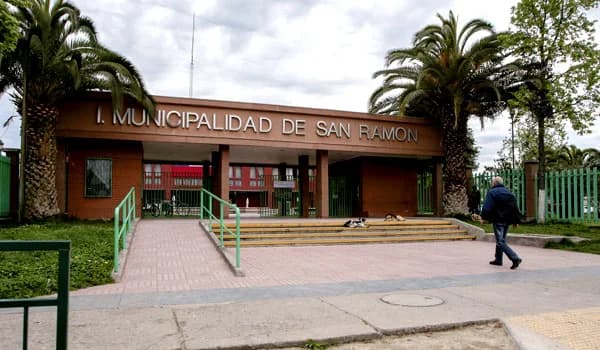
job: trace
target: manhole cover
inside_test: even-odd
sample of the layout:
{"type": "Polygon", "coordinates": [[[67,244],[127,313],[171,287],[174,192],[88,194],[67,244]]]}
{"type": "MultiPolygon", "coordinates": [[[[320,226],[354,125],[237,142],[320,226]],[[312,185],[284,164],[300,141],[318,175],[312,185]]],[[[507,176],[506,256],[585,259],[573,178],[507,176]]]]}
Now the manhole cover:
{"type": "Polygon", "coordinates": [[[429,296],[425,295],[405,294],[392,294],[383,297],[380,299],[384,302],[393,305],[397,305],[411,307],[428,307],[440,305],[445,301],[437,297],[429,296]]]}

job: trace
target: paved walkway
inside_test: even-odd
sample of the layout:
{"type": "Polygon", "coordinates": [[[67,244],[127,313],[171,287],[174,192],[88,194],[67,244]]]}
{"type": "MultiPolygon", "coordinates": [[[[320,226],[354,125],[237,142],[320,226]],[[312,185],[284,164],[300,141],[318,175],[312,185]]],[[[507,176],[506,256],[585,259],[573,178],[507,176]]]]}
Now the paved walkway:
{"type": "MultiPolygon", "coordinates": [[[[241,265],[246,277],[235,277],[196,220],[141,220],[137,226],[121,282],[75,291],[71,295],[118,294],[188,291],[213,289],[281,286],[292,286],[323,283],[374,281],[497,273],[515,273],[508,268],[509,262],[503,267],[492,266],[486,263],[493,258],[494,245],[486,242],[470,241],[332,246],[267,247],[242,248],[241,265]]],[[[515,248],[525,261],[518,271],[546,270],[555,268],[600,265],[600,256],[519,246],[515,248]]]]}
{"type": "MultiPolygon", "coordinates": [[[[501,320],[517,343],[513,349],[600,349],[600,256],[519,246],[514,247],[523,258],[523,265],[513,272],[508,266],[496,267],[487,263],[493,255],[494,245],[486,242],[447,242],[318,247],[262,248],[243,248],[242,261],[247,277],[235,277],[194,220],[142,220],[137,228],[122,281],[116,284],[85,289],[71,293],[69,349],[203,349],[298,345],[311,338],[320,341],[378,338],[390,334],[404,334],[416,331],[443,329],[474,323],[501,320]],[[438,305],[425,307],[402,302],[402,300],[442,300],[438,305]],[[389,303],[390,298],[401,301],[401,305],[389,303]]],[[[54,311],[34,309],[30,316],[30,349],[53,349],[54,311]]],[[[20,349],[21,312],[0,312],[0,349],[20,349]]]]}

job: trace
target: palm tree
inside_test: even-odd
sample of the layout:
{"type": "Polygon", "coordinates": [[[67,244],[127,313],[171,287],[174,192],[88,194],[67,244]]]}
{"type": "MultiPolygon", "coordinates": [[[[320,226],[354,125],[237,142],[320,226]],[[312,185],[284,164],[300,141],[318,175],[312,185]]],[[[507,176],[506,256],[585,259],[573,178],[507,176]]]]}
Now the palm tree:
{"type": "Polygon", "coordinates": [[[585,167],[594,167],[600,160],[600,151],[594,148],[580,149],[574,145],[570,145],[568,146],[564,145],[557,150],[557,161],[560,170],[585,167]]]}
{"type": "Polygon", "coordinates": [[[478,19],[472,20],[459,30],[456,18],[451,10],[447,19],[438,14],[441,24],[427,26],[415,34],[412,48],[393,50],[387,54],[387,69],[376,72],[373,77],[384,77],[383,85],[373,93],[370,99],[370,112],[398,116],[406,115],[431,117],[442,129],[442,144],[445,155],[445,161],[443,166],[444,186],[443,205],[445,214],[468,213],[467,202],[465,158],[465,146],[467,142],[467,121],[469,116],[494,117],[505,108],[499,83],[504,74],[500,65],[503,59],[499,38],[489,23],[478,19]]]}
{"type": "Polygon", "coordinates": [[[61,102],[82,92],[92,90],[111,91],[114,110],[121,107],[125,96],[129,96],[139,102],[150,113],[154,113],[154,102],[145,89],[140,75],[132,64],[125,58],[100,45],[96,38],[96,32],[91,20],[80,15],[80,11],[70,3],[59,0],[34,0],[29,7],[19,6],[16,15],[20,22],[20,37],[15,51],[5,56],[0,67],[0,92],[13,87],[12,97],[22,117],[22,148],[24,162],[21,171],[20,203],[24,204],[23,216],[28,219],[37,219],[59,214],[55,181],[55,170],[57,150],[55,132],[56,119],[58,115],[58,106],[61,102]]]}

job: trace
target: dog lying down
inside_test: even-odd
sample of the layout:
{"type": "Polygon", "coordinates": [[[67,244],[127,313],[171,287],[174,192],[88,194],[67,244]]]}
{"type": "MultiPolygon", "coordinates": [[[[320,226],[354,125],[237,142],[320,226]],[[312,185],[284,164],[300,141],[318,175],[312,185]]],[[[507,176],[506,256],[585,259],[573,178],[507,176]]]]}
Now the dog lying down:
{"type": "Polygon", "coordinates": [[[348,227],[352,228],[357,227],[366,227],[366,218],[360,218],[356,220],[348,220],[348,221],[344,223],[344,227],[348,227]]]}
{"type": "Polygon", "coordinates": [[[405,221],[406,219],[399,215],[398,215],[391,213],[387,213],[384,218],[384,221],[405,221]]]}

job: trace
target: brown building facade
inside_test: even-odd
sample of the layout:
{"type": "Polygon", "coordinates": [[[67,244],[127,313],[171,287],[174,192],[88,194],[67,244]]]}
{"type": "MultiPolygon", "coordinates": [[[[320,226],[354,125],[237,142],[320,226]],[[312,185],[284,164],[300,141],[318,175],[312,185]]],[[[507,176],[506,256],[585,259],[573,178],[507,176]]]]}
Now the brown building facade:
{"type": "MultiPolygon", "coordinates": [[[[439,130],[425,118],[392,118],[360,113],[259,104],[155,96],[158,112],[152,117],[135,104],[127,105],[122,111],[113,113],[109,94],[95,94],[62,105],[57,123],[57,134],[59,151],[57,165],[57,185],[61,210],[78,218],[111,218],[115,207],[133,186],[141,195],[144,179],[144,164],[162,162],[211,165],[211,191],[222,198],[230,198],[229,166],[237,164],[279,167],[293,166],[299,183],[301,216],[308,216],[308,206],[314,207],[317,217],[335,216],[336,196],[330,197],[330,185],[334,180],[344,184],[352,202],[352,215],[382,216],[389,212],[405,216],[417,215],[417,174],[425,168],[433,169],[435,184],[439,185],[442,150],[439,130]],[[309,177],[309,169],[314,169],[315,176],[312,203],[308,203],[309,186],[300,184],[309,177]]],[[[439,194],[434,189],[434,207],[439,208],[439,194]]],[[[140,208],[144,199],[139,194],[136,199],[140,208]]]]}

